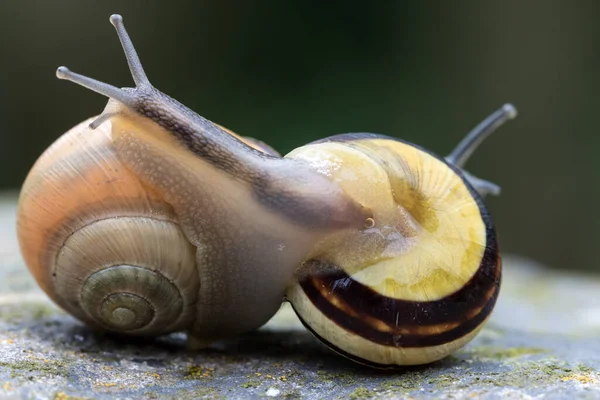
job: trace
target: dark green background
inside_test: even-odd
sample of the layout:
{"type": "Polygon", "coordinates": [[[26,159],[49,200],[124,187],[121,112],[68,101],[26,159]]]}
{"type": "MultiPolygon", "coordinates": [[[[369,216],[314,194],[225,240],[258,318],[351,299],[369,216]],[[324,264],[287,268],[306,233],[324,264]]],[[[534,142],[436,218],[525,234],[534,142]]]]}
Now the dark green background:
{"type": "Polygon", "coordinates": [[[206,1],[186,2],[110,1],[96,2],[39,0],[0,3],[0,73],[1,85],[0,189],[18,189],[32,163],[53,140],[78,122],[101,111],[107,99],[55,78],[55,68],[60,65],[122,87],[132,84],[116,35],[108,20],[110,13],[121,13],[153,84],[203,115],[239,133],[260,138],[284,153],[308,141],[342,132],[369,131],[401,137],[445,155],[469,129],[504,102],[513,102],[521,114],[486,142],[467,166],[474,174],[499,183],[503,188],[502,197],[486,199],[497,225],[502,251],[527,255],[554,267],[596,269],[600,228],[598,204],[600,139],[597,134],[600,60],[600,1],[429,1],[407,3],[399,1],[206,1]]]}

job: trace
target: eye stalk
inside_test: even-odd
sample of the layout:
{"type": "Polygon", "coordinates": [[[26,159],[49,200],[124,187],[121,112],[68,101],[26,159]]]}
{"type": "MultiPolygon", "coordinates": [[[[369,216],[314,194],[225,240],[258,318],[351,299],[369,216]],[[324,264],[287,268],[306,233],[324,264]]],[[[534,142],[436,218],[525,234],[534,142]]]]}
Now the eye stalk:
{"type": "Polygon", "coordinates": [[[482,142],[501,126],[508,121],[517,117],[517,109],[511,104],[506,104],[489,116],[469,132],[466,136],[447,157],[447,161],[458,167],[462,168],[472,154],[479,146],[482,142]]]}
{"type": "Polygon", "coordinates": [[[150,87],[152,86],[149,81],[133,44],[125,28],[122,16],[118,14],[112,14],[109,19],[111,23],[115,28],[122,46],[133,79],[137,87],[150,87]]]}
{"type": "Polygon", "coordinates": [[[103,82],[94,79],[74,72],[63,66],[62,66],[57,69],[56,74],[57,78],[70,81],[105,96],[116,100],[126,105],[134,103],[134,97],[129,94],[124,90],[103,82]]]}
{"type": "MultiPolygon", "coordinates": [[[[465,137],[446,158],[447,162],[461,169],[481,143],[502,125],[508,121],[517,117],[517,109],[511,104],[504,104],[501,108],[494,112],[469,132],[465,137]]],[[[467,181],[483,196],[488,194],[499,195],[501,190],[500,186],[494,183],[478,178],[463,170],[463,173],[467,181]]]]}
{"type": "MultiPolygon", "coordinates": [[[[115,100],[134,110],[139,97],[133,93],[137,91],[148,91],[152,86],[146,75],[140,60],[133,44],[125,28],[122,16],[117,14],[112,14],[109,19],[111,23],[115,28],[123,49],[132,77],[136,86],[134,89],[119,88],[104,82],[73,72],[64,66],[59,67],[56,72],[57,78],[70,81],[109,98],[115,100]]],[[[93,130],[111,115],[110,114],[104,114],[91,123],[90,126],[93,130]]]]}

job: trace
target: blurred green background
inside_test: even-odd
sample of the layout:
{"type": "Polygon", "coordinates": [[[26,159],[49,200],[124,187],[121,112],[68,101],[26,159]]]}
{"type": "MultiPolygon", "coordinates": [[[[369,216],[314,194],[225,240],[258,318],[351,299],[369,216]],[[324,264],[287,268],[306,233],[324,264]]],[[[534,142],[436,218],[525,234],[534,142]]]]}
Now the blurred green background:
{"type": "Polygon", "coordinates": [[[357,131],[382,133],[406,139],[444,155],[477,123],[505,102],[515,103],[520,115],[485,142],[467,166],[471,172],[502,185],[502,196],[485,200],[495,219],[503,251],[525,255],[557,268],[596,270],[600,224],[597,202],[600,171],[597,98],[600,87],[600,1],[426,1],[409,3],[398,1],[209,1],[181,2],[111,1],[95,2],[38,0],[0,3],[1,98],[0,190],[18,190],[33,162],[53,140],[79,122],[102,111],[107,99],[54,77],[59,64],[120,87],[132,84],[115,31],[108,21],[110,13],[121,13],[153,84],[204,116],[241,134],[260,138],[284,153],[309,141],[339,133],[357,131]]]}

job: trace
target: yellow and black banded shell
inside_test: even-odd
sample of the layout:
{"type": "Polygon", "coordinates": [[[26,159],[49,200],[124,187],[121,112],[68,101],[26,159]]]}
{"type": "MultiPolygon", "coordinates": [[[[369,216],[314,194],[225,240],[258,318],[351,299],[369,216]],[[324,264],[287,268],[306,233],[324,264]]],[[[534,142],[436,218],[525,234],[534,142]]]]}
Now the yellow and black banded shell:
{"type": "Polygon", "coordinates": [[[295,150],[285,157],[302,159],[341,185],[352,198],[372,211],[374,219],[366,222],[364,230],[343,232],[333,235],[322,243],[297,272],[298,281],[287,292],[288,299],[304,324],[314,335],[335,351],[355,361],[379,368],[430,363],[445,357],[474,338],[489,316],[496,302],[501,282],[501,263],[494,226],[481,198],[464,177],[460,169],[422,148],[390,137],[373,134],[343,134],[313,143],[295,150]]]}

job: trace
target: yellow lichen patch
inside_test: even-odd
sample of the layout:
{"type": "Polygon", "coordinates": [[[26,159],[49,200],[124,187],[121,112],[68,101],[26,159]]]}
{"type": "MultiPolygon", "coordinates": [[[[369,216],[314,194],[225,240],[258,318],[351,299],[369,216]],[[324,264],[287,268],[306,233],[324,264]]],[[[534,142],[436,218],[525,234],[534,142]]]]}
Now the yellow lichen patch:
{"type": "Polygon", "coordinates": [[[85,398],[81,397],[77,397],[69,395],[64,392],[59,392],[55,395],[54,400],[85,400],[85,398]]]}
{"type": "Polygon", "coordinates": [[[96,383],[95,386],[100,387],[110,388],[117,387],[117,384],[113,382],[99,382],[101,383],[96,383]]]}
{"type": "Polygon", "coordinates": [[[513,358],[517,358],[545,353],[547,351],[543,348],[531,347],[499,347],[478,345],[462,351],[470,356],[470,357],[481,360],[503,360],[513,358]]]}
{"type": "Polygon", "coordinates": [[[187,375],[188,379],[196,379],[209,378],[213,376],[215,369],[214,367],[206,367],[195,365],[193,365],[188,367],[187,371],[187,375]]]}
{"type": "Polygon", "coordinates": [[[595,384],[599,381],[598,380],[596,376],[589,373],[585,373],[581,374],[577,373],[574,373],[561,378],[562,381],[576,381],[583,384],[595,384]]]}

